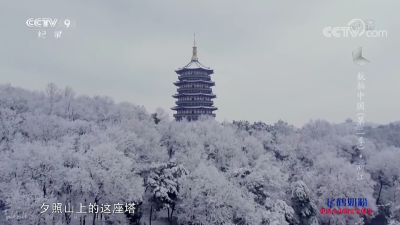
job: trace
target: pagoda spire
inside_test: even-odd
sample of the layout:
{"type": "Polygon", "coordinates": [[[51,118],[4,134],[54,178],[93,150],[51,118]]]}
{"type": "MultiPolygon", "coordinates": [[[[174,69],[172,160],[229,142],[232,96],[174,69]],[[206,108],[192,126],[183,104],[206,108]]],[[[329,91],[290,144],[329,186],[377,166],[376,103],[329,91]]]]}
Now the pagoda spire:
{"type": "Polygon", "coordinates": [[[198,61],[197,52],[196,42],[195,37],[195,33],[194,36],[194,41],[193,52],[192,59],[190,60],[194,61],[198,61]]]}

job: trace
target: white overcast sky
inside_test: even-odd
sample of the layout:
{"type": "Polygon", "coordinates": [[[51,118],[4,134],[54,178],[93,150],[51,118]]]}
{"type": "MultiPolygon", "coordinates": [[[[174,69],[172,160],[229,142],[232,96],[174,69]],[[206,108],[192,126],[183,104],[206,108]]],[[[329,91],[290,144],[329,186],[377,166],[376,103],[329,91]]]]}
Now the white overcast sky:
{"type": "Polygon", "coordinates": [[[171,108],[176,100],[171,97],[176,93],[176,88],[172,83],[178,79],[174,71],[190,62],[194,33],[196,33],[199,61],[203,64],[214,69],[213,79],[217,86],[212,89],[217,96],[214,104],[220,109],[216,112],[218,121],[246,120],[273,123],[281,119],[300,127],[310,119],[323,119],[337,123],[344,122],[346,118],[356,119],[357,89],[357,74],[360,70],[366,75],[365,108],[366,120],[377,123],[387,123],[399,120],[400,112],[399,90],[400,78],[399,67],[400,3],[396,1],[303,1],[197,1],[193,0],[179,1],[145,1],[141,0],[97,1],[45,1],[0,1],[1,30],[0,43],[0,83],[7,83],[32,90],[44,90],[47,83],[53,82],[60,87],[71,86],[78,94],[111,96],[116,102],[127,101],[144,106],[152,113],[158,107],[163,107],[172,116],[171,108]],[[387,30],[388,38],[351,37],[345,38],[328,38],[323,36],[322,29],[328,26],[346,26],[349,21],[354,18],[375,20],[375,30],[387,30]],[[65,31],[61,39],[54,39],[49,31],[46,39],[37,39],[37,31],[27,30],[26,19],[42,17],[59,18],[74,18],[78,24],[73,30],[65,31]],[[352,62],[351,51],[363,46],[363,54],[371,63],[361,68],[352,62]]]}

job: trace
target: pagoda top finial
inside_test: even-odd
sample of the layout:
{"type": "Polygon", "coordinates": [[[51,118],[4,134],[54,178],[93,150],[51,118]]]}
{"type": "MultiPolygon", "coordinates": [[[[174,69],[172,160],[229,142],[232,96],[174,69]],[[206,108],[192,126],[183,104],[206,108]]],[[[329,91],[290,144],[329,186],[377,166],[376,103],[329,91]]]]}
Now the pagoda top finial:
{"type": "Polygon", "coordinates": [[[195,34],[194,35],[194,41],[193,52],[192,59],[190,60],[195,61],[199,60],[198,59],[197,54],[197,49],[196,45],[195,34]]]}

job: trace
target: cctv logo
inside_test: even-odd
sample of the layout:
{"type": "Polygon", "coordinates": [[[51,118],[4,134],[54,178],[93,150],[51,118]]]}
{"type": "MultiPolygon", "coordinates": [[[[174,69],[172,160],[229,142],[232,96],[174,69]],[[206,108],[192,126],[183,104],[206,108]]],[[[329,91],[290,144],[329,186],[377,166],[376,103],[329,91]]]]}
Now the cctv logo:
{"type": "Polygon", "coordinates": [[[363,21],[359,19],[353,19],[348,23],[348,27],[326,27],[323,31],[324,36],[329,37],[333,37],[331,36],[338,37],[349,37],[349,31],[352,37],[354,37],[361,36],[365,31],[365,26],[363,21]],[[341,31],[343,32],[338,33],[336,32],[341,31]],[[332,31],[330,34],[329,31],[332,31]],[[362,30],[361,31],[361,32],[358,31],[362,30]]]}
{"type": "Polygon", "coordinates": [[[41,18],[33,19],[35,18],[31,18],[26,21],[26,25],[29,27],[46,28],[50,26],[51,27],[55,27],[57,23],[58,19],[58,18],[53,19],[49,18],[41,18]]]}

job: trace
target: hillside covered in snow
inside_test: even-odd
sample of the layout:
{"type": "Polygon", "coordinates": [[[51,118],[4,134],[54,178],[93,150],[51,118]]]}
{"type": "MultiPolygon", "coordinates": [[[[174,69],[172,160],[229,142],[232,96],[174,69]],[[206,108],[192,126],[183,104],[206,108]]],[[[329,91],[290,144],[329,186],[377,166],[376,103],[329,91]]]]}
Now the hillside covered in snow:
{"type": "Polygon", "coordinates": [[[400,123],[365,128],[365,149],[359,149],[357,131],[352,123],[332,124],[323,120],[313,120],[299,129],[283,121],[270,125],[260,122],[237,121],[220,123],[206,117],[194,122],[173,122],[161,108],[155,113],[147,112],[145,108],[128,103],[114,103],[110,97],[77,96],[71,88],[59,88],[50,83],[44,92],[34,92],[8,85],[0,85],[0,211],[0,224],[43,224],[151,224],[159,224],[163,220],[173,224],[193,224],[290,225],[356,224],[362,215],[328,215],[319,213],[321,208],[327,208],[327,198],[366,198],[373,214],[364,216],[365,224],[400,224],[400,123]],[[77,214],[81,205],[89,207],[89,204],[101,206],[123,204],[123,213],[95,213],[77,214]],[[359,162],[364,164],[362,180],[357,180],[359,162]],[[52,213],[53,206],[60,202],[63,213],[52,213]],[[127,212],[126,203],[135,203],[135,213],[127,212]],[[74,213],[65,213],[63,208],[69,204],[73,206],[74,213]],[[48,205],[47,211],[43,213],[43,205],[48,205]]]}

